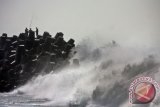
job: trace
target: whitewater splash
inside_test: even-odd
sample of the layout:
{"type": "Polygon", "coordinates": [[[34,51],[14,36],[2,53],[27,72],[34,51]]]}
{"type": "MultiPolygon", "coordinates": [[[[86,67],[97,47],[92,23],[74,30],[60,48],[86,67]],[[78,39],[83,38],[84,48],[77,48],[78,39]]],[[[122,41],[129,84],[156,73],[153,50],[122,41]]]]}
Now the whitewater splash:
{"type": "MultiPolygon", "coordinates": [[[[96,47],[93,43],[88,41],[89,40],[84,40],[76,47],[77,53],[74,57],[80,59],[80,67],[68,67],[61,70],[57,72],[53,72],[49,74],[45,75],[40,75],[23,86],[14,91],[13,93],[17,93],[29,95],[33,96],[36,99],[48,99],[49,101],[44,103],[43,105],[58,107],[129,107],[128,100],[128,89],[130,84],[136,76],[145,75],[150,76],[156,80],[160,81],[159,77],[160,73],[159,67],[159,51],[152,49],[146,49],[122,47],[115,43],[111,43],[107,44],[102,47],[96,47]]],[[[149,105],[140,105],[146,107],[158,107],[160,104],[156,102],[149,105]]]]}

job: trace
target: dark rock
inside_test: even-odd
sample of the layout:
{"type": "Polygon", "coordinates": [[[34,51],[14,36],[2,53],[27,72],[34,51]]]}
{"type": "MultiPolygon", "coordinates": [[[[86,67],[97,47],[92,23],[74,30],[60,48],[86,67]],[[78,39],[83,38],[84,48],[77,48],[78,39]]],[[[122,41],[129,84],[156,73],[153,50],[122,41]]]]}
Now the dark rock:
{"type": "MultiPolygon", "coordinates": [[[[7,33],[3,33],[1,37],[0,38],[0,92],[7,92],[12,90],[21,85],[23,85],[29,80],[36,75],[49,73],[52,71],[63,67],[69,65],[69,54],[74,47],[75,47],[74,41],[75,40],[71,39],[67,42],[64,40],[63,35],[65,35],[61,32],[58,32],[54,38],[47,32],[44,32],[43,36],[39,36],[39,32],[37,27],[35,32],[31,29],[29,31],[26,27],[25,32],[26,33],[21,33],[18,37],[15,35],[12,37],[7,37],[7,33]],[[35,38],[35,33],[36,31],[36,36],[35,38]]],[[[79,61],[75,59],[73,62],[75,65],[79,65],[79,61]]]]}

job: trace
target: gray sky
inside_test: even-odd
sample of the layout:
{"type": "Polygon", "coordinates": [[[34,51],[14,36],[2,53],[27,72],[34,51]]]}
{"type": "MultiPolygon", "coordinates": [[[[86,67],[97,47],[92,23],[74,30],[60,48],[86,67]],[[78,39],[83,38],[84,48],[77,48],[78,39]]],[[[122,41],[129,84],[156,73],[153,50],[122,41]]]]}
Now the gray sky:
{"type": "Polygon", "coordinates": [[[74,38],[78,42],[86,37],[90,37],[94,39],[97,44],[105,43],[112,40],[116,40],[118,42],[123,45],[150,46],[155,46],[159,45],[160,39],[160,0],[0,0],[0,33],[6,32],[9,35],[18,34],[23,31],[24,31],[25,27],[29,27],[32,17],[32,22],[31,26],[34,30],[35,26],[39,27],[41,35],[45,31],[49,31],[53,36],[57,32],[62,31],[65,35],[65,39],[69,39],[70,37],[74,38]]]}

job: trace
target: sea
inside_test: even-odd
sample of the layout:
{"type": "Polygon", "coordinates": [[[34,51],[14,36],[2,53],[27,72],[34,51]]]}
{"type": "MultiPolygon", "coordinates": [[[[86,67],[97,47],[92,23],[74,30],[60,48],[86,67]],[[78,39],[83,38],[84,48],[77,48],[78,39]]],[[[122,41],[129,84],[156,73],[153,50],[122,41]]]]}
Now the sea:
{"type": "Polygon", "coordinates": [[[158,84],[160,81],[160,51],[156,48],[145,48],[133,47],[121,46],[116,43],[109,43],[102,46],[95,46],[94,43],[89,43],[84,40],[76,48],[77,54],[69,61],[71,62],[70,66],[64,68],[57,71],[53,71],[47,74],[40,74],[36,77],[35,77],[30,80],[25,84],[8,93],[0,93],[0,107],[160,107],[160,98],[159,90],[156,90],[156,94],[155,99],[151,103],[147,104],[129,104],[129,88],[131,83],[137,78],[143,76],[150,77],[154,79],[158,84]],[[72,59],[79,59],[80,66],[72,66],[72,59]]]}

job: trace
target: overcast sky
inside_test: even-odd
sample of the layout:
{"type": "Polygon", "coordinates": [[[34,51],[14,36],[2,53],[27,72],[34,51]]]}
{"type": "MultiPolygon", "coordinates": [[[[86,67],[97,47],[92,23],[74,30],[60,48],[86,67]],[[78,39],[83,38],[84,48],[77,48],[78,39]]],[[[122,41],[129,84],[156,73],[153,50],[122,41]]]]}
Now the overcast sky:
{"type": "Polygon", "coordinates": [[[149,46],[156,46],[160,44],[160,4],[160,0],[0,0],[0,33],[6,32],[10,36],[14,34],[18,34],[23,31],[24,31],[25,27],[29,27],[31,25],[32,28],[38,27],[41,34],[45,31],[49,31],[53,36],[57,32],[62,31],[65,35],[65,39],[69,39],[70,37],[74,38],[78,42],[86,37],[91,37],[95,39],[97,43],[105,43],[112,40],[116,40],[118,42],[123,45],[131,45],[144,46],[142,45],[149,46]]]}

